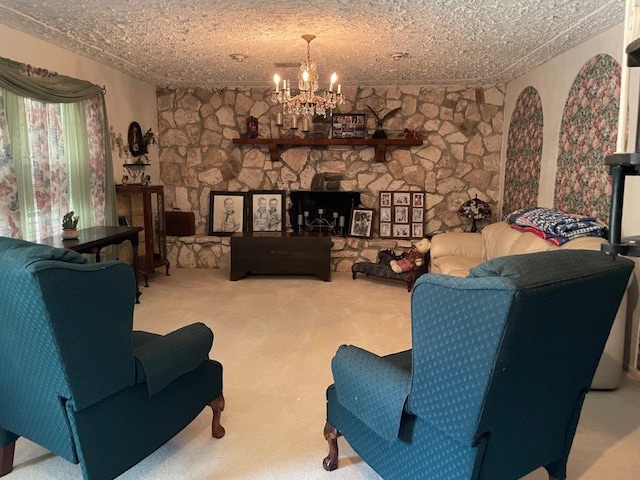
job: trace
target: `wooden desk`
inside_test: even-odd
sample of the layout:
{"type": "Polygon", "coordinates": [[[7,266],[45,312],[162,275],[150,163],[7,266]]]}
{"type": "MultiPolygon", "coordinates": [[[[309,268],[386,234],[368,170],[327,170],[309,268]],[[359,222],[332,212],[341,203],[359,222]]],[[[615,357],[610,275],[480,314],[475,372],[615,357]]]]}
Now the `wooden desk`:
{"type": "Polygon", "coordinates": [[[134,270],[136,290],[136,303],[139,303],[139,298],[141,294],[138,285],[138,275],[137,262],[139,239],[138,233],[144,229],[140,227],[114,226],[97,226],[78,230],[79,235],[77,239],[67,240],[63,240],[60,235],[45,238],[38,242],[38,243],[58,248],[65,248],[73,250],[79,253],[95,255],[96,262],[100,262],[100,251],[104,246],[120,244],[127,240],[131,242],[133,254],[132,265],[134,270]]]}
{"type": "Polygon", "coordinates": [[[314,233],[295,233],[262,232],[258,233],[236,233],[232,235],[230,240],[231,250],[231,261],[230,280],[235,281],[250,273],[275,274],[312,274],[325,281],[331,281],[330,253],[331,245],[331,236],[314,233]]]}

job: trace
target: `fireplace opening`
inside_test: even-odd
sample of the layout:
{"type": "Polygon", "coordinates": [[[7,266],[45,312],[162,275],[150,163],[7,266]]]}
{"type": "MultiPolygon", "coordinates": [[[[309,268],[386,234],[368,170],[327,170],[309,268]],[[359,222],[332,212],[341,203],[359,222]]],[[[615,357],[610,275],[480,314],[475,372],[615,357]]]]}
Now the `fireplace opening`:
{"type": "Polygon", "coordinates": [[[349,232],[352,208],[360,206],[360,192],[318,191],[291,191],[290,195],[291,205],[289,211],[290,223],[294,231],[307,231],[323,233],[339,236],[347,236],[349,232]]]}

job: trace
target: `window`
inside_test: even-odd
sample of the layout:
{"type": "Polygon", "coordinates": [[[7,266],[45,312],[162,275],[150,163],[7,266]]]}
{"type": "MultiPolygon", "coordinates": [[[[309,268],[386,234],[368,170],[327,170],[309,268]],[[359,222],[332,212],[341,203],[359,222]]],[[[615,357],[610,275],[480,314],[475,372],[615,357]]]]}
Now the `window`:
{"type": "Polygon", "coordinates": [[[110,159],[106,141],[106,123],[102,92],[72,103],[53,103],[19,95],[5,88],[0,88],[0,235],[35,241],[60,233],[62,217],[72,209],[80,218],[79,229],[111,223],[110,216],[115,209],[109,206],[113,199],[108,193],[113,184],[110,159]]]}

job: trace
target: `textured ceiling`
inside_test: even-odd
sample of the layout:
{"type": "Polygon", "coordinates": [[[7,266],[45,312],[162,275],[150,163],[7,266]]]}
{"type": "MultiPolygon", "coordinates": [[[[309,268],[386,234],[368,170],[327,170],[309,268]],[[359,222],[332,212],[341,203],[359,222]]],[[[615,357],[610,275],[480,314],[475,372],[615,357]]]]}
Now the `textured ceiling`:
{"type": "Polygon", "coordinates": [[[201,86],[215,88],[238,86],[267,86],[277,69],[283,78],[295,79],[297,68],[275,68],[278,63],[299,64],[306,54],[306,44],[301,35],[309,33],[317,37],[311,44],[311,57],[318,63],[321,90],[332,72],[337,71],[342,85],[399,85],[484,84],[506,82],[624,20],[624,0],[319,0],[315,2],[296,0],[154,0],[51,0],[42,4],[30,0],[0,0],[0,23],[101,62],[157,86],[201,86]],[[232,53],[248,57],[241,63],[231,58],[232,53]],[[402,54],[399,61],[393,60],[393,54],[402,54]]]}

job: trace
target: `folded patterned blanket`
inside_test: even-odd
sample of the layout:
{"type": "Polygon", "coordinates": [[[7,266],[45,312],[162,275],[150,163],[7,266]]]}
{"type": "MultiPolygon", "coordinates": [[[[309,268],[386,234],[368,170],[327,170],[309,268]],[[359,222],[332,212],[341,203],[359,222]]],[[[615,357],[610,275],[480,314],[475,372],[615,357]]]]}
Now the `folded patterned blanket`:
{"type": "Polygon", "coordinates": [[[556,245],[561,245],[574,238],[581,236],[601,236],[605,227],[602,223],[598,222],[596,218],[592,217],[566,213],[555,209],[540,207],[533,207],[515,211],[508,215],[505,220],[510,224],[512,228],[533,233],[556,245]]]}

